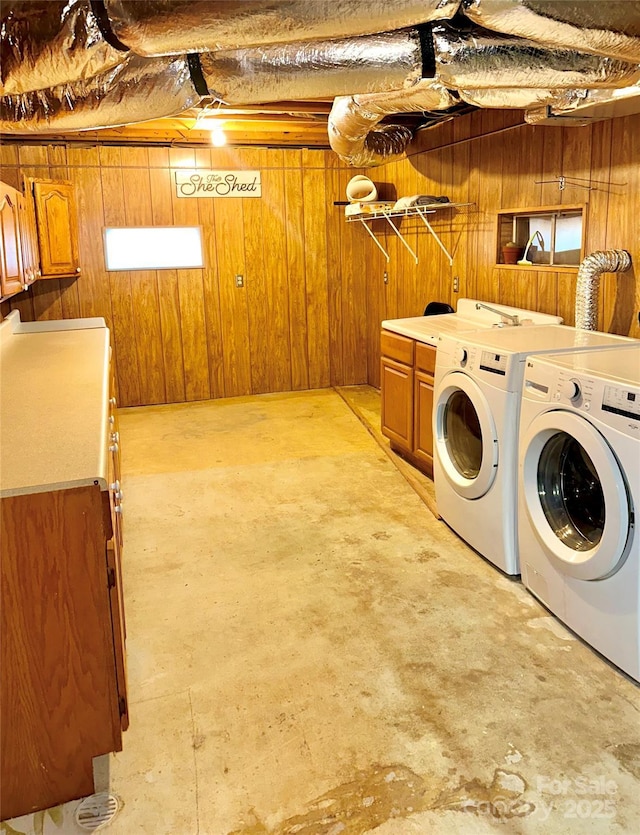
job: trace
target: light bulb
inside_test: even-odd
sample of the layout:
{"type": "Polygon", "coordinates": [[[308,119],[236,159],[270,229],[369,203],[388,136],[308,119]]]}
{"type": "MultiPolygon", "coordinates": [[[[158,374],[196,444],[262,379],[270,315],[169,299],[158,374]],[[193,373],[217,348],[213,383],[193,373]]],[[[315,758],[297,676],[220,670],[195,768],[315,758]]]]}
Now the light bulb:
{"type": "Polygon", "coordinates": [[[210,140],[212,145],[216,147],[222,147],[226,145],[227,141],[226,135],[221,127],[214,127],[211,131],[210,136],[210,140]]]}

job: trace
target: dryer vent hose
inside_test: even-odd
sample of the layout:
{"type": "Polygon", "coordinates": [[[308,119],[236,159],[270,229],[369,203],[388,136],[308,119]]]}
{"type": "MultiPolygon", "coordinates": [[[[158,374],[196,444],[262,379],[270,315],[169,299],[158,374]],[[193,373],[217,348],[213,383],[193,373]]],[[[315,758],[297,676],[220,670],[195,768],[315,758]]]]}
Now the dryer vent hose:
{"type": "Polygon", "coordinates": [[[612,272],[624,272],[630,268],[632,262],[630,254],[624,250],[608,250],[606,251],[597,251],[587,256],[582,262],[579,269],[577,280],[575,310],[575,327],[579,329],[592,330],[597,330],[599,285],[601,274],[612,272]]]}

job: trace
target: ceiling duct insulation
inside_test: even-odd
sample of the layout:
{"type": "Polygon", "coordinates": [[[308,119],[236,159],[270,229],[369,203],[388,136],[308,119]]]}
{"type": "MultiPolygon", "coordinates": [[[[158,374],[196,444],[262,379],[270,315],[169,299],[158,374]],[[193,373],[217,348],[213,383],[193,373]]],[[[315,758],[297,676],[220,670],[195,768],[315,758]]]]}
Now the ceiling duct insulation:
{"type": "Polygon", "coordinates": [[[420,34],[416,28],[347,39],[272,45],[228,52],[204,53],[200,55],[201,67],[210,95],[228,104],[248,104],[310,98],[322,98],[346,95],[355,91],[365,93],[396,89],[417,83],[422,78],[422,52],[420,34]]]}
{"type": "Polygon", "coordinates": [[[640,64],[634,64],[607,57],[577,52],[573,49],[548,49],[531,40],[502,35],[478,27],[463,32],[443,22],[432,26],[435,61],[435,76],[438,82],[452,89],[511,88],[558,88],[617,87],[630,85],[640,78],[640,64]]]}
{"type": "Polygon", "coordinates": [[[640,84],[635,86],[614,90],[579,90],[555,91],[552,99],[544,106],[528,110],[525,114],[525,121],[530,124],[554,124],[576,126],[583,126],[597,121],[640,113],[640,84]]]}
{"type": "Polygon", "coordinates": [[[463,13],[476,23],[491,30],[534,40],[552,48],[574,49],[580,51],[617,58],[634,63],[640,63],[640,13],[639,4],[633,0],[463,0],[463,13]]]}
{"type": "Polygon", "coordinates": [[[46,133],[95,129],[125,125],[129,123],[176,115],[188,108],[195,106],[201,99],[192,82],[187,59],[183,57],[148,59],[130,55],[122,64],[88,81],[78,81],[43,90],[3,97],[0,101],[0,132],[46,133]]]}
{"type": "Polygon", "coordinates": [[[16,0],[0,3],[0,95],[24,93],[82,79],[86,80],[115,66],[123,61],[124,53],[110,45],[103,37],[89,0],[68,0],[61,2],[50,0],[16,0]]]}
{"type": "Polygon", "coordinates": [[[500,88],[496,89],[461,89],[457,91],[463,101],[478,108],[493,109],[520,109],[537,108],[553,102],[559,93],[555,90],[540,88],[500,88]]]}
{"type": "Polygon", "coordinates": [[[373,166],[387,162],[391,158],[404,152],[413,135],[411,130],[401,125],[381,124],[385,117],[396,114],[435,110],[444,111],[456,105],[458,101],[449,91],[430,80],[424,80],[409,89],[336,98],[329,117],[328,127],[329,139],[332,149],[348,164],[358,167],[373,166]]]}
{"type": "Polygon", "coordinates": [[[138,54],[150,56],[180,53],[238,49],[267,44],[345,38],[409,27],[425,22],[453,17],[460,5],[460,0],[331,0],[246,0],[239,2],[208,0],[103,0],[112,31],[117,38],[138,54]]]}

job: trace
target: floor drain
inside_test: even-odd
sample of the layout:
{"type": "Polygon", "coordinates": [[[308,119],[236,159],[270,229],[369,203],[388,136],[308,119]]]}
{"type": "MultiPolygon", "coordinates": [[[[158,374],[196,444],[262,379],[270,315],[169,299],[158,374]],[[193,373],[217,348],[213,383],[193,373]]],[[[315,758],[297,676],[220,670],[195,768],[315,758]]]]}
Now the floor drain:
{"type": "Polygon", "coordinates": [[[76,808],[75,817],[76,823],[83,829],[89,831],[96,831],[111,822],[117,813],[120,807],[120,803],[117,797],[106,793],[98,793],[85,798],[76,808]]]}

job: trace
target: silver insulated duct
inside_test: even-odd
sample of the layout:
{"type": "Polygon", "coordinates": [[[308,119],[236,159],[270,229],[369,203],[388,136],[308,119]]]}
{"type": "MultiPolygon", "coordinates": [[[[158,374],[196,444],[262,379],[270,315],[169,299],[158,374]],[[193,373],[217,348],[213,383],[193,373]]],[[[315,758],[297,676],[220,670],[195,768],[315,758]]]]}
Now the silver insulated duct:
{"type": "Polygon", "coordinates": [[[422,50],[418,30],[410,29],[337,40],[305,42],[257,47],[229,52],[203,53],[200,57],[201,67],[210,95],[228,104],[247,104],[300,99],[333,97],[348,94],[355,90],[364,93],[395,89],[414,84],[420,80],[422,72],[422,50]]]}
{"type": "Polygon", "coordinates": [[[620,87],[632,84],[640,78],[640,65],[602,56],[587,54],[566,48],[548,49],[531,40],[506,36],[483,29],[460,31],[447,24],[436,24],[432,26],[436,78],[443,85],[453,89],[512,88],[575,88],[620,87]]]}
{"type": "Polygon", "coordinates": [[[201,98],[193,86],[185,57],[149,59],[131,55],[124,63],[101,75],[88,81],[60,85],[50,89],[3,97],[0,101],[0,132],[24,132],[42,134],[69,131],[77,131],[110,127],[175,115],[199,103],[201,98]]]}
{"type": "Polygon", "coordinates": [[[488,29],[534,40],[547,46],[569,49],[617,58],[634,63],[640,63],[640,18],[635,0],[463,0],[463,12],[474,22],[488,29]]]}
{"type": "Polygon", "coordinates": [[[226,0],[103,0],[112,30],[118,39],[140,55],[155,55],[237,49],[258,45],[351,37],[413,26],[423,22],[451,18],[460,7],[460,0],[331,0],[246,0],[238,3],[226,0]]]}
{"type": "Polygon", "coordinates": [[[598,302],[600,276],[604,273],[623,272],[629,269],[631,265],[631,256],[626,250],[608,250],[606,251],[597,251],[587,256],[582,262],[578,271],[575,308],[575,326],[580,329],[597,330],[598,302]]]}
{"type": "Polygon", "coordinates": [[[1,3],[0,44],[0,77],[1,81],[0,96],[28,92],[79,80],[87,80],[121,63],[126,53],[112,47],[104,39],[88,0],[68,0],[61,2],[46,0],[19,0],[1,3]]]}
{"type": "Polygon", "coordinates": [[[412,138],[412,131],[400,125],[380,124],[386,116],[401,113],[418,112],[428,110],[446,110],[456,104],[457,100],[444,88],[430,80],[424,80],[408,90],[399,90],[383,93],[336,98],[329,116],[328,130],[330,146],[348,164],[358,167],[378,165],[403,152],[412,138]]]}

